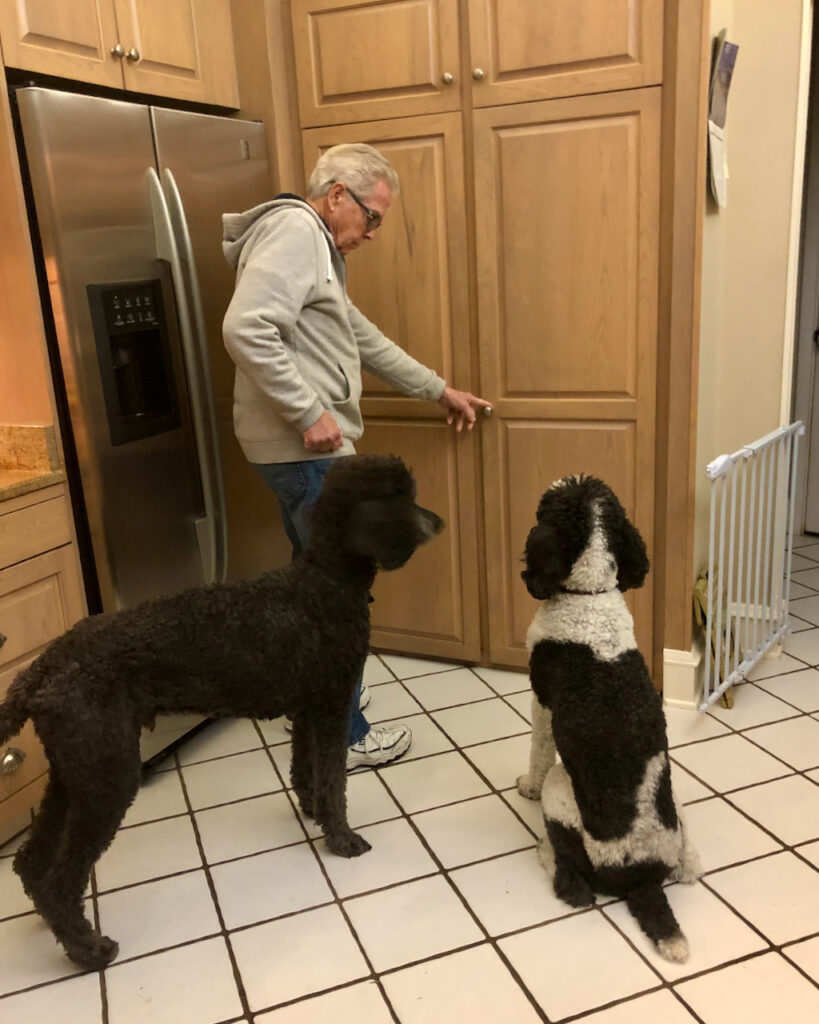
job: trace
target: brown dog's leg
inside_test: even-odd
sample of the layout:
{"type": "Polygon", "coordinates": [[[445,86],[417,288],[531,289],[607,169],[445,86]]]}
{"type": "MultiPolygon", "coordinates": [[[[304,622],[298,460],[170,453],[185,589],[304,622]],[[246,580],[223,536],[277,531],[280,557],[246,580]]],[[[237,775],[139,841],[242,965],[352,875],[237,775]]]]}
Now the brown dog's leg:
{"type": "MultiPolygon", "coordinates": [[[[112,686],[105,701],[96,694],[95,715],[90,715],[82,704],[37,723],[65,810],[59,836],[45,834],[57,818],[48,816],[39,832],[42,853],[33,859],[29,874],[34,904],[72,960],[86,968],[99,969],[115,958],[118,944],[95,931],[85,916],[83,896],[93,866],[111,842],[140,784],[139,722],[134,719],[127,695],[112,686]],[[49,865],[43,869],[46,848],[52,853],[49,865]]],[[[22,866],[24,875],[28,867],[24,856],[22,866]]]]}
{"type": "Polygon", "coordinates": [[[26,893],[36,906],[40,882],[52,865],[62,840],[67,807],[65,790],[53,768],[49,775],[44,796],[33,822],[28,838],[14,857],[13,868],[20,878],[26,893]]]}
{"type": "Polygon", "coordinates": [[[294,719],[293,725],[291,767],[291,781],[303,813],[309,817],[315,817],[316,800],[315,783],[318,769],[317,764],[318,753],[316,748],[314,732],[306,716],[299,712],[294,719]]]}
{"type": "Polygon", "coordinates": [[[106,799],[104,806],[94,801],[94,792],[79,797],[75,792],[70,795],[62,842],[53,864],[41,879],[37,887],[36,906],[72,960],[86,968],[101,969],[117,955],[117,942],[96,932],[84,915],[83,896],[93,866],[112,840],[125,813],[139,786],[138,762],[137,770],[129,777],[121,775],[109,780],[105,787],[106,799]]]}
{"type": "Polygon", "coordinates": [[[315,763],[314,789],[315,799],[315,820],[323,828],[328,849],[332,852],[344,857],[356,857],[372,848],[368,842],[349,827],[346,811],[346,781],[347,731],[349,716],[347,703],[335,709],[323,707],[321,717],[306,723],[313,733],[315,749],[321,752],[315,763]]]}

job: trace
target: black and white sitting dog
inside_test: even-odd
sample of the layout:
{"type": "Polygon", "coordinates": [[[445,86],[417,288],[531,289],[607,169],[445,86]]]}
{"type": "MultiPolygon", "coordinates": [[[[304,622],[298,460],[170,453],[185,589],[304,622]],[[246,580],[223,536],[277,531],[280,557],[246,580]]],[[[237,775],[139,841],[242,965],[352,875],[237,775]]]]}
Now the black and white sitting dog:
{"type": "Polygon", "coordinates": [[[533,702],[533,725],[529,773],[518,779],[519,793],[533,800],[541,796],[547,833],[540,842],[538,857],[553,880],[555,894],[573,907],[594,904],[594,891],[626,898],[629,909],[662,956],[675,962],[688,959],[688,946],[661,887],[668,881],[695,882],[699,872],[698,858],[690,844],[672,792],[664,713],[635,640],[633,622],[622,592],[642,585],[649,567],[645,544],[610,488],[598,478],[580,476],[560,479],[542,496],[526,545],[523,579],[531,595],[542,601],[527,632],[533,702]]]}

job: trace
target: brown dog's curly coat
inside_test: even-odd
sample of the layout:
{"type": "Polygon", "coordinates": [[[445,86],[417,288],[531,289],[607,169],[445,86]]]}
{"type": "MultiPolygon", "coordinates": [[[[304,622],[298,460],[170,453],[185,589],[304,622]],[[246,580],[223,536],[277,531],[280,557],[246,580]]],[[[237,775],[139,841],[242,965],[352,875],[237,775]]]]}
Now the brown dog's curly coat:
{"type": "Polygon", "coordinates": [[[139,731],[162,712],[192,711],[211,716],[245,716],[267,719],[287,713],[294,721],[291,777],[302,811],[322,825],[330,851],[349,858],[369,850],[369,844],[349,827],[346,815],[346,739],[353,692],[369,648],[369,592],[378,570],[403,566],[417,546],[441,530],[442,520],[414,503],[415,485],[410,473],[398,457],[340,457],[327,475],[315,512],[310,550],[287,567],[250,580],[196,588],[122,612],[85,619],[55,641],[14,680],[0,709],[0,742],[5,742],[31,718],[49,759],[50,774],[45,796],[28,838],[15,857],[14,866],[36,908],[74,961],[88,968],[100,968],[117,956],[117,942],[96,932],[83,914],[83,896],[92,867],[111,841],[140,784],[139,731]]]}

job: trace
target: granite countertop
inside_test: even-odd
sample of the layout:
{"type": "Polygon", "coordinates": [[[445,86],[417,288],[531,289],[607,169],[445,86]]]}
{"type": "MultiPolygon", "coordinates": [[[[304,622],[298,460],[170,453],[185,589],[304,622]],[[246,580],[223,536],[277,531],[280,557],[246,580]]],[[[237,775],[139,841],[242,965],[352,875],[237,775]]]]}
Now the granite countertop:
{"type": "Polygon", "coordinates": [[[65,473],[61,464],[53,426],[30,426],[0,425],[0,502],[64,481],[65,473]]]}
{"type": "Polygon", "coordinates": [[[61,482],[65,480],[65,473],[63,469],[47,471],[27,469],[7,469],[0,467],[0,502],[61,482]]]}

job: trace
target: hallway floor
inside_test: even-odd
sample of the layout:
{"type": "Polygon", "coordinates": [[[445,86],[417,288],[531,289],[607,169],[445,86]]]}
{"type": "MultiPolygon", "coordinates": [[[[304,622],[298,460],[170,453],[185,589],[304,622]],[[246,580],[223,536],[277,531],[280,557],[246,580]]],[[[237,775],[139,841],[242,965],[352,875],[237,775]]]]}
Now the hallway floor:
{"type": "Polygon", "coordinates": [[[10,865],[18,840],[0,848],[0,1020],[7,1024],[222,1024],[253,1021],[257,1024],[485,1024],[580,1020],[587,1024],[806,1024],[819,1019],[819,668],[819,540],[804,537],[794,560],[793,633],[781,658],[765,660],[735,692],[735,707],[705,714],[666,709],[675,783],[705,872],[699,884],[669,888],[670,901],[693,950],[687,965],[673,965],[657,957],[620,902],[599,900],[597,907],[575,912],[555,898],[534,854],[541,828],[539,804],[518,797],[514,779],[527,767],[530,695],[526,675],[391,656],[369,658],[366,677],[373,691],[368,719],[408,721],[415,735],[409,754],[392,766],[349,776],[350,822],[372,842],[373,851],[351,862],[328,854],[314,828],[297,814],[288,786],[289,742],[281,722],[221,721],[188,740],[147,779],[110,849],[97,864],[87,910],[120,944],[120,957],[103,973],[81,973],[68,961],[27,900],[10,865]]]}

